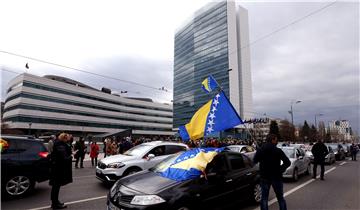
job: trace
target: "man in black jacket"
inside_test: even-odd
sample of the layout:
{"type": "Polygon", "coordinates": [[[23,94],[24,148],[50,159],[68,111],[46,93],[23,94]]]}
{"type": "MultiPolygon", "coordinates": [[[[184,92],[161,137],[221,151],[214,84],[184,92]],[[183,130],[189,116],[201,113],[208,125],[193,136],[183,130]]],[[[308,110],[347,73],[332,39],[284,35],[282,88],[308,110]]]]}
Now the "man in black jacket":
{"type": "Polygon", "coordinates": [[[270,134],[268,137],[268,142],[261,147],[256,153],[254,157],[254,163],[260,163],[260,170],[262,194],[261,203],[261,210],[268,210],[268,201],[270,186],[272,186],[275,192],[279,205],[279,210],[287,210],[286,202],[283,196],[283,188],[282,175],[285,170],[290,166],[291,162],[285,154],[281,149],[276,147],[278,141],[276,135],[270,134]]]}
{"type": "Polygon", "coordinates": [[[61,133],[58,138],[58,140],[54,142],[53,151],[50,156],[51,160],[51,171],[50,180],[49,184],[52,186],[51,195],[51,199],[52,203],[51,207],[54,209],[62,209],[67,207],[58,200],[59,195],[60,187],[72,182],[72,156],[71,147],[66,143],[71,139],[71,135],[65,133],[61,133]]]}
{"type": "Polygon", "coordinates": [[[318,163],[321,167],[321,169],[320,176],[321,180],[324,180],[324,170],[325,158],[328,153],[329,153],[326,145],[320,140],[318,140],[318,142],[313,146],[311,151],[314,157],[313,174],[313,179],[316,179],[317,169],[317,167],[318,163]]]}

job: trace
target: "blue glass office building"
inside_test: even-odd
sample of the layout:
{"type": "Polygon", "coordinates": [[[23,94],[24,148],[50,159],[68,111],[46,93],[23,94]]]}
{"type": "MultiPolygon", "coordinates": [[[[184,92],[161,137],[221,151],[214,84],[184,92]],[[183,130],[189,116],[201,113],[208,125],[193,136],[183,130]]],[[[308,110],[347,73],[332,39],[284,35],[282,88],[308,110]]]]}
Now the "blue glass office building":
{"type": "Polygon", "coordinates": [[[210,4],[195,13],[194,17],[176,32],[175,37],[174,68],[174,94],[173,127],[176,128],[189,122],[195,111],[212,98],[215,93],[207,94],[201,89],[201,82],[210,74],[216,79],[242,118],[251,118],[252,101],[250,59],[250,54],[249,50],[246,46],[249,42],[247,12],[244,8],[237,6],[235,2],[230,2],[224,1],[210,4]]]}

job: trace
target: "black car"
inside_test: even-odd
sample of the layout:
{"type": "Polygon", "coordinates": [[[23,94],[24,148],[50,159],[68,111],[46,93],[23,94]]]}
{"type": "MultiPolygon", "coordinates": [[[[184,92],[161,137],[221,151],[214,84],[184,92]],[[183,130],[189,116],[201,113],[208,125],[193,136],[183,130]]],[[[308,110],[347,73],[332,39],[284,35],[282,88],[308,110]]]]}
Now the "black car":
{"type": "Polygon", "coordinates": [[[1,135],[1,184],[2,194],[5,198],[14,197],[12,198],[19,197],[28,193],[34,188],[36,182],[41,182],[49,179],[49,162],[47,149],[41,140],[23,136],[1,135]]]}
{"type": "Polygon", "coordinates": [[[251,199],[255,202],[260,202],[261,198],[261,189],[259,183],[260,178],[259,173],[258,166],[254,166],[251,160],[246,156],[239,153],[228,151],[223,151],[216,156],[206,167],[205,174],[195,179],[184,181],[177,181],[166,178],[159,174],[165,167],[173,162],[182,152],[172,156],[152,168],[148,170],[137,173],[121,179],[114,184],[109,193],[107,202],[108,210],[131,209],[208,209],[214,206],[218,206],[233,200],[237,201],[251,199]]]}

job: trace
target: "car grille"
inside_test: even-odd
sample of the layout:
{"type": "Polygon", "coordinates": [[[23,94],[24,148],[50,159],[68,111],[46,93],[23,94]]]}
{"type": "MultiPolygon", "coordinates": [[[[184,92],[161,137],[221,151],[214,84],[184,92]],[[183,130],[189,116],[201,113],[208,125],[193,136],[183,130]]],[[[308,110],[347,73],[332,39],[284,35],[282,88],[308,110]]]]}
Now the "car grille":
{"type": "Polygon", "coordinates": [[[100,163],[99,161],[98,166],[100,169],[105,169],[106,168],[106,164],[101,162],[100,163]]]}
{"type": "Polygon", "coordinates": [[[134,197],[133,195],[121,195],[120,197],[120,201],[124,203],[130,203],[134,197]]]}

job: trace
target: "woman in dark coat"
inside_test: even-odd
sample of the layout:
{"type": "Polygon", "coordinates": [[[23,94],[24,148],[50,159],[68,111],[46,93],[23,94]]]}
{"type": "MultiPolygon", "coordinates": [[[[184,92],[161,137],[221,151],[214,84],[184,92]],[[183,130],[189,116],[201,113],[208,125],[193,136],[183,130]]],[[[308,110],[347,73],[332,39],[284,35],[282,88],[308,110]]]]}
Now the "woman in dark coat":
{"type": "Polygon", "coordinates": [[[61,133],[59,136],[57,142],[56,140],[53,147],[53,151],[51,154],[51,174],[49,183],[52,187],[51,194],[51,199],[52,203],[51,207],[54,209],[62,209],[67,207],[58,200],[59,193],[60,187],[72,182],[72,156],[71,147],[67,143],[71,138],[71,134],[61,133]]]}

